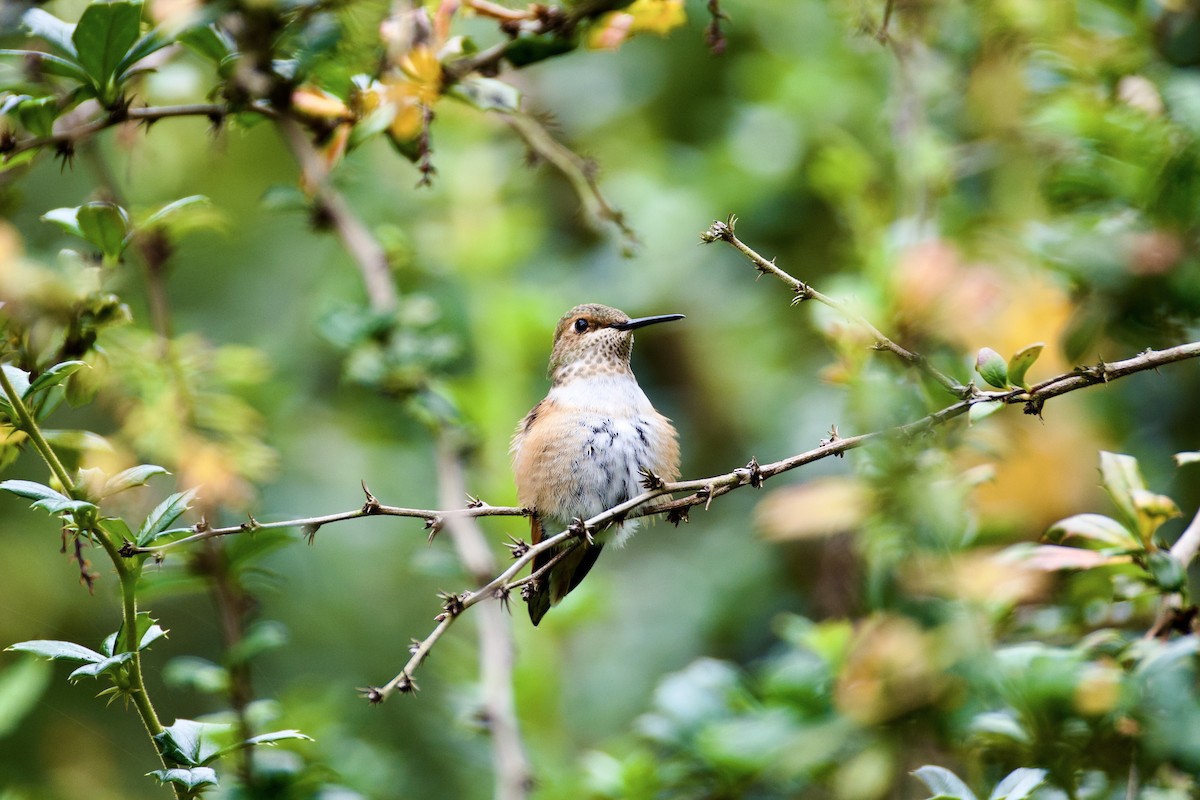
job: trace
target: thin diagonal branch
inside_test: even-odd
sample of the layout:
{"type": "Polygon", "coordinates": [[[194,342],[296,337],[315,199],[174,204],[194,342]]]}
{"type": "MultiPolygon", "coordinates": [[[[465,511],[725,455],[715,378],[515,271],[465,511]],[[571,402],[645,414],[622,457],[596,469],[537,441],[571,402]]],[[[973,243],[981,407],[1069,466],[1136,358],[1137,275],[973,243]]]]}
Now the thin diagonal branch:
{"type": "Polygon", "coordinates": [[[736,216],[731,215],[726,222],[715,221],[708,230],[701,234],[701,241],[706,244],[718,241],[724,241],[746,256],[759,272],[772,275],[791,287],[796,295],[795,303],[811,299],[832,308],[848,320],[864,329],[874,340],[873,349],[890,351],[907,363],[919,369],[956,396],[965,398],[970,389],[937,369],[923,356],[905,348],[888,337],[864,317],[845,304],[820,292],[781,269],[771,260],[766,259],[748,246],[735,235],[736,216]]]}
{"type": "Polygon", "coordinates": [[[386,252],[341,194],[329,182],[328,169],[299,124],[291,118],[280,118],[277,124],[300,165],[304,177],[313,188],[321,210],[327,215],[339,237],[359,268],[372,310],[379,312],[393,312],[398,305],[399,299],[386,252]]]}
{"type": "Polygon", "coordinates": [[[1130,359],[1077,370],[1046,381],[1028,391],[1021,389],[977,393],[905,425],[844,438],[835,434],[815,448],[775,462],[760,465],[755,461],[722,475],[686,481],[659,482],[657,487],[646,491],[585,521],[581,527],[565,530],[519,552],[513,564],[478,589],[448,599],[433,631],[413,648],[412,655],[399,674],[383,686],[363,691],[372,703],[381,702],[396,692],[406,693],[416,690],[414,675],[438,641],[464,611],[486,599],[505,597],[523,581],[514,579],[539,554],[622,519],[665,513],[669,520],[682,521],[690,508],[702,505],[707,507],[714,499],[745,485],[759,486],[768,478],[885,438],[909,441],[969,412],[973,405],[997,402],[1009,405],[1023,405],[1026,414],[1040,414],[1046,399],[1186,359],[1200,358],[1200,341],[1158,351],[1148,350],[1130,359]],[[683,493],[687,495],[650,506],[646,504],[663,496],[683,493]]]}

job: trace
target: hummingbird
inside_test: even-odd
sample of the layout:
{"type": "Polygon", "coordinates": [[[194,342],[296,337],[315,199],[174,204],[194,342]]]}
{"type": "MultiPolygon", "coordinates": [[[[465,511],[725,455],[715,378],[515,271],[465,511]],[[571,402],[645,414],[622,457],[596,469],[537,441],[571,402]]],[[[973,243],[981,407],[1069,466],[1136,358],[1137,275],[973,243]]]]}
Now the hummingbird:
{"type": "MultiPolygon", "coordinates": [[[[630,363],[635,328],[684,318],[680,313],[632,319],[618,309],[598,304],[576,306],[561,317],[556,327],[547,375],[553,381],[548,394],[519,422],[510,447],[519,502],[531,511],[531,540],[534,544],[569,527],[575,518],[588,519],[639,494],[645,469],[670,482],[679,477],[679,450],[676,432],[670,421],[654,408],[633,374],[630,363]]],[[[578,585],[593,566],[606,542],[613,540],[620,547],[632,533],[638,522],[631,520],[610,525],[563,556],[529,587],[527,597],[530,619],[536,627],[545,613],[578,585]]],[[[536,555],[532,567],[534,574],[562,553],[560,548],[536,555]]]]}

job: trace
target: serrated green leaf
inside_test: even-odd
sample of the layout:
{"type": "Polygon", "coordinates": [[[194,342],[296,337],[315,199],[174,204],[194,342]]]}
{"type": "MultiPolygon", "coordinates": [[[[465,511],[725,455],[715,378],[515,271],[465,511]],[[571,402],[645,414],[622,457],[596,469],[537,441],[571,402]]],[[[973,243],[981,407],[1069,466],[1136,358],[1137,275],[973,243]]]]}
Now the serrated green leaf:
{"type": "MultiPolygon", "coordinates": [[[[155,623],[158,622],[151,618],[148,612],[138,612],[136,619],[137,624],[138,650],[144,650],[155,641],[167,635],[168,632],[155,623]]],[[[124,622],[118,631],[107,636],[102,645],[102,649],[105,654],[110,656],[127,650],[124,634],[124,622]],[[116,646],[119,641],[121,646],[116,646]]]]}
{"type": "Polygon", "coordinates": [[[973,403],[968,410],[968,424],[973,425],[997,412],[1005,406],[1004,401],[994,400],[973,403]]]}
{"type": "Polygon", "coordinates": [[[22,25],[29,34],[41,39],[51,45],[61,55],[73,58],[77,55],[75,46],[72,40],[74,26],[39,8],[31,8],[22,15],[22,25]]]}
{"type": "Polygon", "coordinates": [[[37,501],[30,507],[43,510],[51,514],[74,513],[86,510],[95,510],[96,506],[92,503],[84,500],[75,500],[63,497],[61,499],[49,498],[37,501]]]}
{"type": "Polygon", "coordinates": [[[1008,372],[1005,360],[999,353],[987,346],[978,351],[975,367],[978,374],[990,385],[998,389],[1008,388],[1008,372]]]}
{"type": "Polygon", "coordinates": [[[176,784],[190,791],[194,791],[205,786],[218,786],[219,784],[216,773],[212,768],[206,767],[159,769],[146,774],[156,778],[163,784],[176,784]]]}
{"type": "Polygon", "coordinates": [[[189,508],[190,504],[197,494],[198,490],[194,488],[183,492],[172,494],[158,505],[145,520],[138,533],[136,540],[137,546],[144,546],[152,542],[157,536],[165,531],[189,508]]]}
{"type": "Polygon", "coordinates": [[[118,259],[125,249],[130,231],[128,216],[124,210],[115,204],[106,202],[92,202],[80,206],[77,211],[77,221],[84,238],[93,245],[110,261],[118,259]]]}
{"type": "Polygon", "coordinates": [[[75,681],[84,677],[97,677],[110,671],[124,664],[132,659],[133,654],[126,652],[110,656],[98,662],[83,665],[75,670],[68,676],[68,680],[75,681]]]}
{"type": "Polygon", "coordinates": [[[31,640],[11,645],[4,649],[8,651],[26,652],[52,660],[69,660],[93,663],[98,663],[106,659],[104,655],[81,645],[70,642],[54,640],[31,640]]]}
{"type": "Polygon", "coordinates": [[[42,215],[41,220],[47,222],[57,225],[65,231],[80,238],[85,238],[80,226],[77,218],[78,208],[74,207],[68,208],[64,207],[51,210],[42,215]]]}
{"type": "Polygon", "coordinates": [[[189,767],[200,766],[218,757],[227,746],[222,746],[220,739],[227,739],[232,730],[232,725],[209,723],[204,723],[186,719],[180,719],[154,737],[163,756],[172,762],[189,767]]]}
{"type": "Polygon", "coordinates": [[[1120,512],[1126,525],[1133,529],[1140,529],[1139,517],[1133,498],[1133,491],[1146,489],[1137,460],[1127,455],[1101,451],[1100,456],[1100,468],[1102,485],[1120,512]]]}
{"type": "Polygon", "coordinates": [[[988,800],[1025,800],[1039,787],[1046,782],[1047,770],[1041,769],[1019,768],[1007,775],[994,789],[988,800]]]}
{"type": "Polygon", "coordinates": [[[144,464],[129,468],[108,479],[101,490],[101,497],[108,497],[138,486],[145,485],[150,478],[156,475],[162,475],[171,474],[164,468],[157,465],[144,464]]]}
{"type": "Polygon", "coordinates": [[[922,781],[935,797],[956,798],[963,800],[977,800],[975,795],[966,784],[951,771],[940,766],[925,765],[912,772],[912,775],[922,781]]]}
{"type": "Polygon", "coordinates": [[[212,206],[208,197],[201,195],[192,195],[174,201],[163,206],[144,220],[138,227],[144,229],[151,228],[162,223],[171,216],[182,211],[192,208],[212,206]]]}
{"type": "Polygon", "coordinates": [[[111,81],[120,63],[139,37],[142,5],[121,0],[114,2],[90,3],[84,10],[72,36],[80,64],[91,78],[94,85],[99,89],[101,103],[107,106],[116,98],[111,81]]]}
{"type": "Polygon", "coordinates": [[[1044,343],[1039,342],[1030,345],[1020,350],[1009,360],[1007,370],[1009,383],[1027,390],[1031,388],[1026,381],[1025,377],[1028,370],[1036,361],[1044,349],[1044,343]]]}
{"type": "Polygon", "coordinates": [[[521,93],[517,88],[499,79],[471,76],[455,84],[451,89],[449,94],[460,99],[479,110],[488,111],[496,110],[515,113],[520,111],[521,93]]]}
{"type": "Polygon", "coordinates": [[[58,363],[44,372],[33,381],[23,396],[28,398],[37,392],[65,381],[70,375],[87,366],[86,362],[75,360],[58,363]]]}
{"type": "Polygon", "coordinates": [[[123,519],[115,518],[102,518],[98,523],[100,527],[119,542],[129,541],[133,541],[133,536],[128,526],[123,519]]]}
{"type": "Polygon", "coordinates": [[[25,480],[7,480],[0,483],[0,491],[6,491],[18,496],[35,501],[51,499],[69,500],[65,495],[43,484],[25,480]]]}
{"type": "Polygon", "coordinates": [[[1141,542],[1137,534],[1131,531],[1115,519],[1102,515],[1089,513],[1072,516],[1056,523],[1047,531],[1046,537],[1052,541],[1060,542],[1075,537],[1081,538],[1124,549],[1140,548],[1141,542]]]}

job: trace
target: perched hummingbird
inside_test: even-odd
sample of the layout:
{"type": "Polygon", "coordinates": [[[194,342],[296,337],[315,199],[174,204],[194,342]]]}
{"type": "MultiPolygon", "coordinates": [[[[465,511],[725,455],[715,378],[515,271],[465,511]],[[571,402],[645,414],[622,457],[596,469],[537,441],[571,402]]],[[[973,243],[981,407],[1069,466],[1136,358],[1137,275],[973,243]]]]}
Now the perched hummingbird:
{"type": "MultiPolygon", "coordinates": [[[[630,367],[634,328],[684,318],[680,313],[631,319],[616,308],[589,303],[571,309],[558,321],[547,374],[553,381],[548,395],[519,422],[511,446],[519,502],[531,511],[531,536],[533,544],[568,527],[574,518],[587,519],[640,494],[643,467],[670,482],[679,476],[679,451],[676,432],[670,421],[654,409],[639,385],[630,367]]],[[[528,593],[529,614],[535,627],[549,608],[577,586],[592,567],[607,540],[613,538],[610,527],[556,562],[528,593]]],[[[618,547],[631,534],[637,523],[633,520],[615,524],[618,547]]],[[[540,553],[533,562],[533,572],[548,564],[558,551],[540,553]]]]}

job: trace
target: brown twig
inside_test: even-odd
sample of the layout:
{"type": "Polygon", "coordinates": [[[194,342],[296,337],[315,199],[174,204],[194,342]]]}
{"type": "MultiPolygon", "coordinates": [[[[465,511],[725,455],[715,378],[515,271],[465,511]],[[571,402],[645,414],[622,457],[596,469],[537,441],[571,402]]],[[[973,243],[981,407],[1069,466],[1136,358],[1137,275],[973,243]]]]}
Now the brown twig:
{"type": "Polygon", "coordinates": [[[234,526],[212,528],[202,523],[192,528],[195,532],[188,536],[162,545],[141,547],[128,545],[122,554],[128,557],[139,555],[163,556],[168,551],[183,545],[214,538],[272,529],[300,528],[314,535],[319,528],[328,524],[371,516],[391,516],[424,519],[429,527],[441,527],[447,521],[456,517],[474,518],[484,516],[528,516],[530,512],[523,507],[500,507],[483,504],[473,505],[466,508],[445,510],[409,508],[383,505],[368,493],[368,498],[362,507],[351,511],[273,522],[261,522],[253,520],[234,526]]]}
{"type": "MultiPolygon", "coordinates": [[[[222,104],[202,103],[170,106],[150,106],[139,108],[130,108],[112,112],[79,126],[44,137],[30,137],[17,140],[8,148],[0,152],[0,156],[6,161],[23,152],[41,148],[56,148],[62,145],[75,145],[108,128],[127,122],[140,122],[148,124],[163,119],[185,117],[203,117],[213,121],[219,121],[232,112],[230,108],[222,104]]],[[[279,117],[278,112],[265,103],[254,103],[243,110],[274,118],[279,117]]]]}
{"type": "Polygon", "coordinates": [[[865,330],[874,340],[873,349],[890,351],[909,364],[919,369],[957,397],[965,397],[970,393],[970,389],[937,369],[923,356],[905,348],[889,338],[864,317],[843,303],[820,292],[776,266],[773,260],[768,260],[749,247],[735,235],[736,216],[731,215],[726,222],[716,221],[700,236],[703,243],[725,241],[748,258],[758,271],[772,275],[791,287],[796,294],[795,303],[811,299],[830,307],[847,319],[865,330]]]}
{"type": "Polygon", "coordinates": [[[327,216],[345,247],[359,268],[372,310],[379,312],[392,312],[398,307],[399,299],[386,252],[346,201],[343,195],[329,184],[327,168],[303,129],[295,120],[286,117],[278,119],[277,124],[297,159],[305,178],[312,187],[320,210],[327,216]]]}
{"type": "Polygon", "coordinates": [[[635,246],[638,241],[636,233],[627,223],[622,212],[611,205],[603,195],[596,180],[596,166],[556,140],[542,124],[528,114],[518,113],[501,113],[502,118],[522,139],[533,154],[557,169],[570,184],[581,203],[588,217],[594,220],[611,223],[620,231],[628,246],[635,246]]]}

